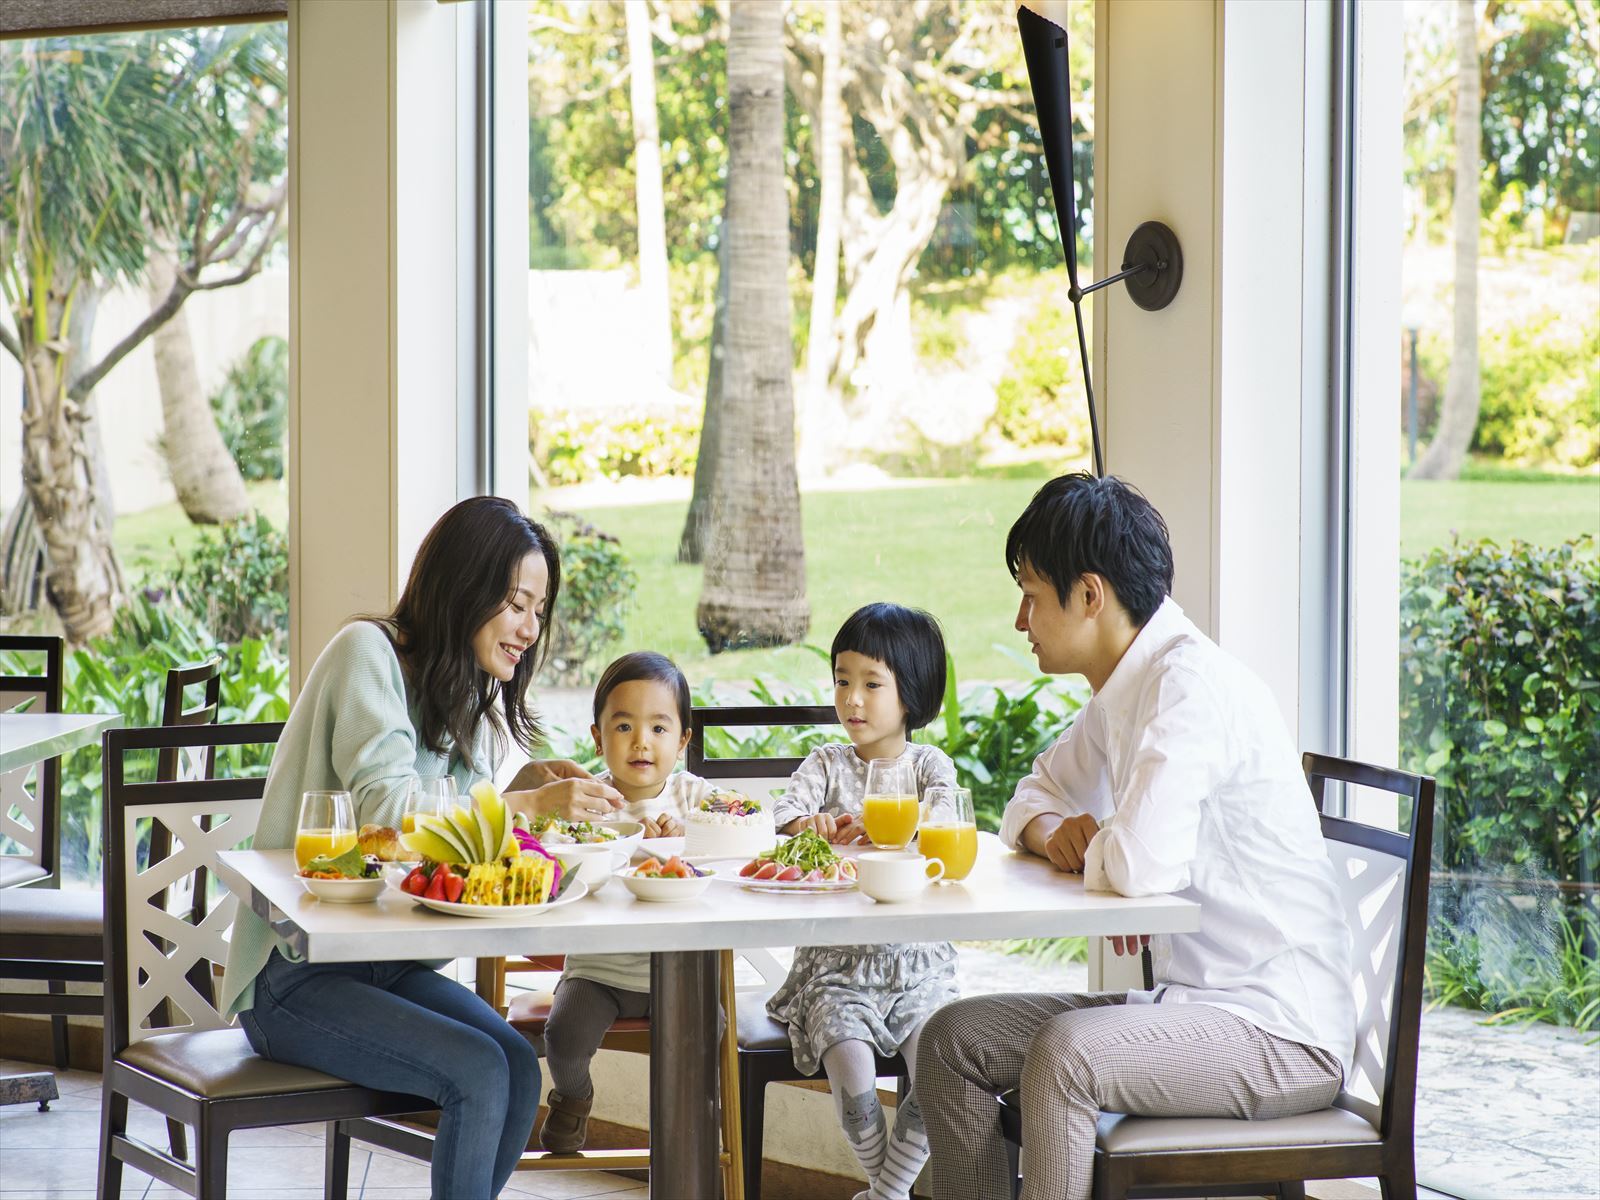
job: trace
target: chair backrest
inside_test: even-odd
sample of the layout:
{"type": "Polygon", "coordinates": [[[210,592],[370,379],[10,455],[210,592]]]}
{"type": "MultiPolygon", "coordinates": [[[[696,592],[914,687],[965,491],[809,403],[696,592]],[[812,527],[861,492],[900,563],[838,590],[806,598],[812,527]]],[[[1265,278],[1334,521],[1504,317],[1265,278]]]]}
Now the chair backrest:
{"type": "MultiPolygon", "coordinates": [[[[39,765],[31,792],[22,780],[0,792],[0,835],[26,851],[13,857],[24,858],[47,870],[52,878],[59,877],[60,859],[60,759],[56,756],[39,765]]],[[[42,654],[42,673],[30,674],[0,674],[0,712],[57,713],[61,711],[63,680],[63,638],[51,636],[0,635],[0,654],[42,654]]]]}
{"type": "Polygon", "coordinates": [[[1357,1024],[1354,1063],[1340,1103],[1370,1120],[1386,1138],[1398,1134],[1409,1137],[1413,1132],[1435,783],[1430,777],[1309,753],[1303,755],[1303,767],[1317,808],[1352,939],[1357,1024]],[[1341,782],[1397,794],[1412,800],[1410,833],[1381,829],[1322,812],[1326,782],[1341,782]]]}
{"type": "Polygon", "coordinates": [[[830,726],[839,723],[833,706],[813,705],[757,705],[753,706],[696,706],[691,713],[691,737],[687,754],[687,770],[728,789],[743,791],[759,799],[769,795],[772,781],[792,775],[804,758],[793,756],[711,758],[706,755],[706,731],[713,728],[758,727],[772,728],[830,726]]]}
{"type": "MultiPolygon", "coordinates": [[[[221,656],[214,656],[206,661],[172,668],[167,672],[161,723],[164,727],[210,725],[216,721],[219,707],[221,656]],[[191,708],[184,708],[186,690],[193,686],[203,687],[199,702],[191,708]]],[[[215,747],[186,746],[162,751],[158,758],[157,778],[161,780],[192,779],[208,779],[214,776],[215,747]]]]}
{"type": "Polygon", "coordinates": [[[232,725],[109,730],[103,737],[104,808],[103,816],[106,994],[106,1044],[108,1060],[131,1043],[162,1032],[226,1028],[229,1019],[217,1010],[211,981],[228,956],[227,935],[236,911],[237,898],[228,893],[213,904],[169,911],[168,893],[193,887],[192,878],[200,870],[213,873],[219,851],[235,848],[253,836],[260,816],[264,777],[130,782],[125,778],[125,756],[136,751],[275,744],[282,730],[281,722],[232,725]],[[139,862],[140,824],[147,820],[172,850],[139,862]]]}

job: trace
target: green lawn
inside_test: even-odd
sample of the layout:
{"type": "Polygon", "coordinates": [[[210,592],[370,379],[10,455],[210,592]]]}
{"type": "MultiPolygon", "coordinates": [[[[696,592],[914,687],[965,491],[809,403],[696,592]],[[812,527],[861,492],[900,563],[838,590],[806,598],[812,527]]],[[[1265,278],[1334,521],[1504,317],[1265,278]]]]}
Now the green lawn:
{"type": "Polygon", "coordinates": [[[1525,481],[1500,479],[1401,482],[1401,555],[1407,558],[1419,557],[1434,547],[1448,544],[1454,532],[1465,538],[1490,538],[1502,543],[1514,538],[1541,544],[1553,544],[1587,532],[1600,535],[1600,478],[1547,476],[1525,481]]]}
{"type": "MultiPolygon", "coordinates": [[[[1005,532],[1040,482],[1039,478],[989,477],[860,491],[809,493],[803,497],[812,644],[826,647],[842,620],[858,605],[883,598],[926,608],[940,616],[961,677],[966,680],[1016,677],[1026,642],[1010,628],[1018,596],[1002,559],[1005,532]]],[[[693,623],[700,582],[700,570],[674,562],[685,501],[623,506],[581,506],[581,515],[622,540],[641,582],[624,647],[657,649],[678,659],[696,683],[766,676],[822,684],[826,668],[803,647],[707,655],[693,623]]],[[[1412,558],[1449,541],[1451,534],[1552,543],[1586,532],[1600,532],[1600,479],[1543,477],[1402,483],[1402,554],[1412,558]]],[[[169,562],[174,541],[185,550],[197,535],[175,504],[119,518],[115,534],[125,562],[138,577],[142,565],[169,562]]],[[[254,500],[280,527],[286,517],[286,492],[281,482],[249,485],[254,500]]]]}

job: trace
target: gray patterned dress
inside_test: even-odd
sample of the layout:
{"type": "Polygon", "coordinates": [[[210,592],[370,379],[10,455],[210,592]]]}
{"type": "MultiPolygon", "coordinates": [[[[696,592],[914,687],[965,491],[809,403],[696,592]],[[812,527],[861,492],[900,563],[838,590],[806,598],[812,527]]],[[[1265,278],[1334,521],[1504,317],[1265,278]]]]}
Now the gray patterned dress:
{"type": "MultiPolygon", "coordinates": [[[[957,998],[955,949],[948,942],[895,945],[862,945],[798,948],[787,978],[768,1002],[769,1015],[788,1026],[795,1064],[804,1074],[816,1074],[827,1049],[843,1040],[864,1040],[883,1056],[894,1053],[936,1009],[957,998]]],[[[774,819],[779,829],[798,817],[820,814],[861,816],[866,780],[866,763],[847,742],[820,746],[804,761],[774,805],[774,819]]],[[[919,794],[929,786],[956,784],[953,762],[937,747],[912,743],[902,757],[915,768],[919,794]]]]}

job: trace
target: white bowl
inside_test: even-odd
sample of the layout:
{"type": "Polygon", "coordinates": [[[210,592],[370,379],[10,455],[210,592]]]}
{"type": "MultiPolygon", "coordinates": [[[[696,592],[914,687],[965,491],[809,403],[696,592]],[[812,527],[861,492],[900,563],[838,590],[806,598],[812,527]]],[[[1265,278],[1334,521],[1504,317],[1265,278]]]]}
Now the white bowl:
{"type": "Polygon", "coordinates": [[[375,901],[388,884],[383,876],[373,879],[319,879],[300,876],[300,881],[311,894],[321,902],[351,904],[375,901]]]}
{"type": "Polygon", "coordinates": [[[620,863],[627,863],[643,837],[644,827],[641,822],[623,819],[598,821],[594,823],[617,832],[618,836],[616,841],[608,843],[620,856],[620,863]]]}
{"type": "Polygon", "coordinates": [[[616,842],[594,844],[564,844],[545,847],[560,863],[564,873],[573,873],[577,879],[585,883],[590,893],[597,892],[609,881],[618,865],[616,842]]]}
{"type": "Polygon", "coordinates": [[[636,876],[631,870],[619,876],[629,891],[639,900],[650,902],[676,902],[697,898],[707,890],[714,878],[711,873],[689,879],[636,876]]]}

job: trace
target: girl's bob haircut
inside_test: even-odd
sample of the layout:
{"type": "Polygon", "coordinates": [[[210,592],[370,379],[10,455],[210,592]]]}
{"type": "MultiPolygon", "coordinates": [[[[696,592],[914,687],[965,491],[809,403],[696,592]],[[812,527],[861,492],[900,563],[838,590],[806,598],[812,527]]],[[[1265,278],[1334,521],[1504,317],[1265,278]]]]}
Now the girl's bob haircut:
{"type": "Polygon", "coordinates": [[[600,725],[607,701],[613,691],[622,684],[637,681],[654,681],[664,683],[674,690],[677,710],[682,730],[690,729],[692,704],[689,685],[681,669],[668,657],[657,652],[640,651],[622,655],[606,667],[596,687],[593,702],[593,719],[596,726],[600,725]]]}
{"type": "Polygon", "coordinates": [[[947,664],[945,644],[939,622],[926,611],[881,601],[861,607],[846,620],[834,638],[831,649],[831,662],[836,670],[840,653],[853,652],[884,663],[893,675],[905,716],[905,728],[908,733],[927,725],[939,712],[946,686],[947,664]]]}

